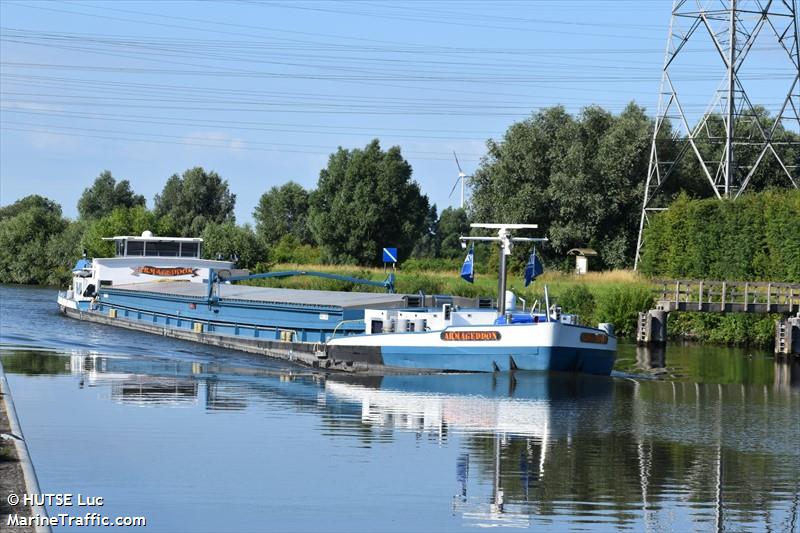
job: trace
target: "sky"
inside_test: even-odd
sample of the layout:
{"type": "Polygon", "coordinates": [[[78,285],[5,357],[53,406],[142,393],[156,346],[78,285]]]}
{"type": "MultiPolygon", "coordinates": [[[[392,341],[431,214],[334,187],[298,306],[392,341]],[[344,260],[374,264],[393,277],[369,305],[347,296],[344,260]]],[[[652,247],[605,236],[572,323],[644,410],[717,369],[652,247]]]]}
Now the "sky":
{"type": "MultiPolygon", "coordinates": [[[[403,2],[363,0],[233,1],[60,1],[0,0],[0,206],[30,194],[40,194],[61,203],[65,216],[76,217],[78,197],[104,169],[131,182],[133,189],[147,198],[149,208],[169,176],[198,165],[221,174],[237,197],[236,214],[238,222],[250,222],[258,197],[271,187],[293,180],[312,190],[330,154],[340,147],[358,149],[377,137],[384,148],[398,145],[413,168],[413,177],[439,210],[459,203],[458,191],[450,194],[458,175],[454,151],[467,175],[476,169],[489,138],[500,139],[510,125],[545,107],[561,104],[575,114],[587,105],[600,105],[616,114],[632,100],[656,114],[672,5],[670,0],[500,0],[494,1],[408,0],[403,2]]],[[[724,74],[710,41],[695,38],[680,56],[685,65],[681,101],[688,114],[699,115],[707,106],[724,74]]],[[[778,50],[766,40],[742,70],[758,102],[775,110],[787,93],[778,50]]]]}

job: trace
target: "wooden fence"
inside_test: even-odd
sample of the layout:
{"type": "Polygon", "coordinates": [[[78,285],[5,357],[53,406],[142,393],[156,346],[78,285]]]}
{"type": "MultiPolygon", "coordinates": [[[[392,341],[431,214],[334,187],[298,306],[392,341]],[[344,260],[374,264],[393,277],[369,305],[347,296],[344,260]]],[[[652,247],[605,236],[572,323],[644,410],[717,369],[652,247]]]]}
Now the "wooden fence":
{"type": "Polygon", "coordinates": [[[656,308],[665,311],[773,313],[783,313],[790,314],[800,311],[800,285],[785,283],[690,280],[669,280],[655,282],[661,287],[655,290],[658,294],[656,308]]]}

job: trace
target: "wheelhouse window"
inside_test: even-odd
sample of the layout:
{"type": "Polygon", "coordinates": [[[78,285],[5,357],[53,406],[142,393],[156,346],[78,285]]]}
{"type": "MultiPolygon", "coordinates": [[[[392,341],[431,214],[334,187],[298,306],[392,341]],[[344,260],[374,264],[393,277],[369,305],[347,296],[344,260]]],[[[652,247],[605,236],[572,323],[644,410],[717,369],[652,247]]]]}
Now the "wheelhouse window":
{"type": "Polygon", "coordinates": [[[183,242],[181,245],[180,257],[200,257],[200,242],[183,242]]]}
{"type": "Polygon", "coordinates": [[[126,255],[131,256],[141,256],[145,255],[144,250],[145,252],[145,243],[140,241],[128,241],[127,246],[126,255]]]}
{"type": "Polygon", "coordinates": [[[120,239],[116,241],[116,255],[119,257],[129,256],[168,257],[179,257],[200,258],[201,252],[201,243],[196,241],[149,240],[120,239]]]}
{"type": "Polygon", "coordinates": [[[179,256],[180,248],[181,243],[172,241],[151,241],[146,243],[146,255],[151,256],[158,256],[175,257],[179,256]]]}

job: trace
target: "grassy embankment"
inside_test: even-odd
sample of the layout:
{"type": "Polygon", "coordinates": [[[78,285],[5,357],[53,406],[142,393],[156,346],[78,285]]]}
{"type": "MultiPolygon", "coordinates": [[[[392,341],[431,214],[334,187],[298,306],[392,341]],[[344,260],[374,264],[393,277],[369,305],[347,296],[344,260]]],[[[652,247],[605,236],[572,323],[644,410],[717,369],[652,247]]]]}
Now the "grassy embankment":
{"type": "MultiPolygon", "coordinates": [[[[548,287],[551,303],[562,305],[566,312],[578,313],[583,324],[594,325],[600,322],[614,323],[619,335],[629,340],[634,340],[638,312],[652,308],[656,286],[647,278],[627,269],[603,272],[593,272],[583,276],[554,272],[547,272],[526,289],[520,273],[510,273],[507,286],[530,305],[536,301],[544,302],[544,285],[548,287]]],[[[749,315],[745,314],[673,313],[670,319],[669,330],[672,338],[693,340],[720,344],[772,346],[775,316],[749,315]]],[[[496,297],[497,276],[476,273],[475,284],[470,284],[460,279],[458,270],[433,270],[401,269],[396,272],[396,288],[401,293],[450,294],[471,297],[485,296],[496,297]]],[[[277,280],[253,280],[251,284],[264,286],[326,290],[368,290],[380,292],[381,289],[313,277],[295,277],[277,280]]],[[[380,268],[302,264],[277,264],[271,270],[307,270],[327,272],[379,281],[385,279],[387,274],[380,268]]]]}

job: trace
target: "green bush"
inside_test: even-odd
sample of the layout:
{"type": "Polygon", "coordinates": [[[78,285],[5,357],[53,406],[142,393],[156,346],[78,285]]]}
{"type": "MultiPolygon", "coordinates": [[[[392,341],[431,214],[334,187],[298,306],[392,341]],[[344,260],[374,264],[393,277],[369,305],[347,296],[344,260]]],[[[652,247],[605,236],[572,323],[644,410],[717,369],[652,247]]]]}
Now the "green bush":
{"type": "Polygon", "coordinates": [[[221,257],[228,259],[237,256],[236,266],[240,268],[252,269],[262,268],[267,264],[265,247],[249,225],[239,226],[232,222],[218,223],[209,221],[202,233],[203,243],[203,254],[205,258],[210,259],[221,257]]]}
{"type": "Polygon", "coordinates": [[[683,194],[664,212],[654,216],[645,231],[645,243],[641,263],[641,271],[647,275],[701,279],[800,282],[800,239],[798,233],[800,226],[800,190],[768,190],[760,193],[747,194],[736,200],[721,200],[715,199],[693,200],[683,194]]]}
{"type": "Polygon", "coordinates": [[[595,324],[595,314],[596,302],[594,296],[584,284],[569,286],[556,300],[562,308],[564,312],[572,314],[577,314],[581,323],[589,325],[595,324]]]}
{"type": "Polygon", "coordinates": [[[719,344],[736,345],[772,346],[774,342],[775,322],[781,316],[772,314],[766,316],[741,313],[705,313],[685,312],[685,313],[670,313],[668,329],[670,337],[688,339],[696,341],[719,344]]]}
{"type": "Polygon", "coordinates": [[[277,244],[268,250],[270,262],[275,263],[304,264],[317,264],[321,263],[321,252],[319,248],[308,244],[302,244],[293,234],[287,234],[282,237],[277,244]]]}
{"type": "Polygon", "coordinates": [[[49,284],[58,283],[60,274],[66,271],[74,262],[75,258],[64,259],[61,250],[64,244],[59,238],[69,225],[68,221],[62,217],[61,207],[52,201],[37,195],[31,195],[0,209],[0,282],[5,283],[40,284],[49,284]]]}
{"type": "Polygon", "coordinates": [[[652,308],[654,299],[651,291],[645,288],[637,286],[630,287],[612,287],[598,298],[596,310],[596,322],[606,322],[614,324],[618,336],[630,339],[634,338],[637,326],[638,314],[652,308]]]}

